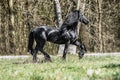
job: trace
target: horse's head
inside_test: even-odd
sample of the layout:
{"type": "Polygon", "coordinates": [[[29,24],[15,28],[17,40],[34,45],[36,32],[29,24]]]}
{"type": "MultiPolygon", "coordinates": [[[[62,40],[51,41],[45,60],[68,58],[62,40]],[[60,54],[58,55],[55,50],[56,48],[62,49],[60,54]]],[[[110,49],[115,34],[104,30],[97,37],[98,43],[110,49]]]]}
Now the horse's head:
{"type": "Polygon", "coordinates": [[[60,31],[64,31],[69,28],[69,29],[72,28],[73,30],[73,27],[77,28],[74,26],[77,26],[78,21],[83,22],[81,23],[88,24],[89,22],[89,20],[80,12],[82,11],[76,10],[72,11],[70,14],[69,13],[67,17],[60,28],[60,31]]]}
{"type": "Polygon", "coordinates": [[[84,13],[80,12],[82,11],[76,10],[78,13],[78,17],[79,21],[85,24],[88,24],[89,22],[89,21],[86,17],[86,16],[82,14],[84,13]]]}
{"type": "Polygon", "coordinates": [[[79,10],[75,10],[71,12],[67,17],[65,21],[66,24],[70,25],[74,23],[79,21],[85,24],[88,24],[89,22],[89,20],[84,16],[86,15],[82,15],[84,14],[79,10]]]}

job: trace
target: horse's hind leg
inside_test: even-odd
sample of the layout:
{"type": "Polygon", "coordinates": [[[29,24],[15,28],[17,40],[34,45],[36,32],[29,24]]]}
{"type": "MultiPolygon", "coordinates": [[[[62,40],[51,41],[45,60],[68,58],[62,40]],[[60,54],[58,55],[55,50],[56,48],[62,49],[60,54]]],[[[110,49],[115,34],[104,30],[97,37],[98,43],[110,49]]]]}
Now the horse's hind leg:
{"type": "Polygon", "coordinates": [[[39,48],[39,44],[37,44],[33,53],[33,63],[36,63],[37,61],[37,55],[39,48]]]}
{"type": "Polygon", "coordinates": [[[40,51],[44,54],[45,60],[50,61],[51,63],[51,59],[49,55],[42,49],[40,51]]]}
{"type": "Polygon", "coordinates": [[[40,52],[44,54],[45,60],[50,61],[51,61],[51,59],[49,55],[43,50],[46,40],[42,39],[40,39],[38,43],[39,43],[39,50],[42,51],[40,52]]]}

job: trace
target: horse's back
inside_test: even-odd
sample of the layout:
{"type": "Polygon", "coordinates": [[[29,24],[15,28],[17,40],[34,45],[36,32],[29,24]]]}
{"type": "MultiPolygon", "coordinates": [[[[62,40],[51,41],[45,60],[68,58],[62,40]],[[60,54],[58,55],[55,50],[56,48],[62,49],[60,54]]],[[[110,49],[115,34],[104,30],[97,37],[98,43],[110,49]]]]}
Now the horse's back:
{"type": "Polygon", "coordinates": [[[37,31],[42,31],[40,30],[45,31],[52,29],[52,27],[46,26],[38,26],[32,30],[36,32],[37,31]]]}
{"type": "Polygon", "coordinates": [[[45,38],[46,40],[48,36],[49,38],[49,34],[50,36],[52,32],[53,33],[55,31],[57,31],[57,28],[48,26],[39,26],[35,28],[32,30],[32,31],[36,37],[45,38]]]}

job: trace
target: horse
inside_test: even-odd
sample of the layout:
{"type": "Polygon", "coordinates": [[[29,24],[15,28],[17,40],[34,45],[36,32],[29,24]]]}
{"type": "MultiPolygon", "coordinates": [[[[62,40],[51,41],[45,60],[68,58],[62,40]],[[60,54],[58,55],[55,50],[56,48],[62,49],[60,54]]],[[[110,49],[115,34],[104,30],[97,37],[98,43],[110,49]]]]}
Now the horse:
{"type": "Polygon", "coordinates": [[[28,52],[30,52],[32,54],[33,58],[33,62],[37,62],[37,54],[39,50],[44,56],[45,60],[50,61],[51,61],[51,58],[49,54],[44,51],[44,49],[43,49],[46,42],[47,41],[57,44],[65,44],[65,48],[64,49],[62,58],[65,59],[66,59],[67,49],[68,51],[68,46],[71,44],[76,45],[79,49],[80,47],[80,50],[78,54],[79,58],[82,58],[85,52],[87,51],[85,46],[82,42],[78,40],[77,27],[79,20],[82,24],[83,22],[86,26],[89,22],[89,21],[83,14],[80,10],[74,10],[70,12],[66,18],[61,26],[62,27],[56,28],[57,27],[43,26],[39,26],[30,31],[28,42],[28,52]],[[36,41],[36,45],[34,50],[33,48],[33,44],[35,40],[36,41]]]}

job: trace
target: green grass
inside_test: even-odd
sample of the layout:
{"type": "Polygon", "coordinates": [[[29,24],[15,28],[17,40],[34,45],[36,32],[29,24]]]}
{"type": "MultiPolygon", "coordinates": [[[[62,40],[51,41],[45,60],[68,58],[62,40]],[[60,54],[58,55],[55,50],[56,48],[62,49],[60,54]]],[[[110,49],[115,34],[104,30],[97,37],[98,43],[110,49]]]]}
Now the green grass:
{"type": "Polygon", "coordinates": [[[103,57],[87,56],[83,57],[83,59],[79,60],[77,56],[73,55],[67,55],[67,60],[65,61],[62,60],[61,57],[52,57],[52,61],[54,62],[36,63],[38,64],[28,63],[24,63],[25,61],[29,61],[32,59],[0,59],[0,80],[120,80],[120,56],[101,56],[103,57]]]}

